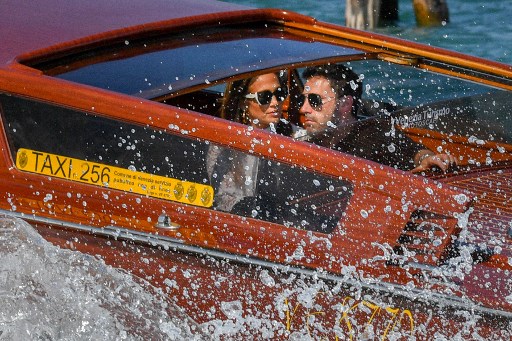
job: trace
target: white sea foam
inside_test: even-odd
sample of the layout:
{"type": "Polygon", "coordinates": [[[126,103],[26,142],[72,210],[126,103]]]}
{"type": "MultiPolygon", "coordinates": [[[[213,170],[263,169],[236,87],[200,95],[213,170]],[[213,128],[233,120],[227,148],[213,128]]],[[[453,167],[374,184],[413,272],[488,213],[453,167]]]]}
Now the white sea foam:
{"type": "Polygon", "coordinates": [[[79,252],[62,249],[53,245],[40,236],[33,227],[22,221],[14,218],[0,217],[0,303],[0,340],[7,340],[195,340],[203,339],[196,324],[168,302],[163,294],[148,284],[135,279],[128,274],[106,265],[102,261],[79,252]]]}

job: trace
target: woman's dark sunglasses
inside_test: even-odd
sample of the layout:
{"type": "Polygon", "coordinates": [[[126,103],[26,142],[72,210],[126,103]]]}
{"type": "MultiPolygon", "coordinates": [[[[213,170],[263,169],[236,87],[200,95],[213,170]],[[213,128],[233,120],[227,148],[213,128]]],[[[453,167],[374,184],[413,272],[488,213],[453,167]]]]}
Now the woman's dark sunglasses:
{"type": "Polygon", "coordinates": [[[297,104],[298,108],[301,108],[304,104],[307,97],[307,99],[310,105],[314,110],[318,111],[322,110],[323,101],[321,95],[312,93],[310,93],[306,95],[302,94],[298,95],[297,100],[297,104]]]}
{"type": "Polygon", "coordinates": [[[287,89],[283,87],[284,88],[278,88],[273,92],[269,91],[271,90],[266,90],[254,93],[249,93],[244,97],[250,99],[255,99],[258,104],[261,105],[268,105],[272,101],[272,97],[276,97],[277,101],[280,102],[284,101],[288,95],[288,93],[287,89]]]}

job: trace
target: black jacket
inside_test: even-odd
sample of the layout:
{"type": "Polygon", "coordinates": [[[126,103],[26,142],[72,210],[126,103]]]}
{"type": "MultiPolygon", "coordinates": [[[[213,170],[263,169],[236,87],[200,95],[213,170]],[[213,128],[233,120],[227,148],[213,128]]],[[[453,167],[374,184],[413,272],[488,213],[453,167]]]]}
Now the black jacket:
{"type": "Polygon", "coordinates": [[[394,127],[389,118],[385,117],[383,118],[373,118],[367,119],[348,125],[340,125],[336,127],[330,128],[320,136],[312,137],[309,141],[319,145],[373,161],[399,169],[404,170],[410,170],[414,168],[414,157],[418,151],[425,149],[422,145],[418,144],[413,141],[402,132],[394,127]]]}

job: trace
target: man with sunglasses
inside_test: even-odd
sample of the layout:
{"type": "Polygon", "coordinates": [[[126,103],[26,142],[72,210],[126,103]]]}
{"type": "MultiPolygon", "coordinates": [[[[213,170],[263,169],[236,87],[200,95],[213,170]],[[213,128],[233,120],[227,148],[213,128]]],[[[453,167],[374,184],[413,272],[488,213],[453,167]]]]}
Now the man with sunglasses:
{"type": "Polygon", "coordinates": [[[362,95],[362,79],[351,70],[341,64],[330,64],[306,68],[303,74],[305,81],[303,93],[297,97],[297,106],[304,117],[304,136],[298,138],[317,144],[400,169],[418,172],[438,166],[444,172],[457,163],[455,156],[445,154],[436,154],[413,141],[396,129],[388,118],[378,118],[370,120],[359,121],[357,115],[358,109],[362,95]]]}

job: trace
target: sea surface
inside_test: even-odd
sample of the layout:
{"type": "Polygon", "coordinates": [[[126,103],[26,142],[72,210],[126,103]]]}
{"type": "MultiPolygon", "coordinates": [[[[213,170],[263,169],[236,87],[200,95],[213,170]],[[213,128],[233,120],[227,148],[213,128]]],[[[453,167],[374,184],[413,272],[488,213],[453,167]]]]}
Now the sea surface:
{"type": "MultiPolygon", "coordinates": [[[[399,19],[393,27],[380,28],[373,30],[376,32],[469,54],[480,57],[512,65],[512,0],[446,0],[448,5],[450,20],[446,25],[437,27],[418,27],[411,0],[399,0],[399,19]]],[[[346,0],[291,0],[287,1],[277,0],[224,0],[228,2],[260,8],[282,8],[314,17],[319,20],[341,25],[345,25],[345,8],[346,0]]]]}

